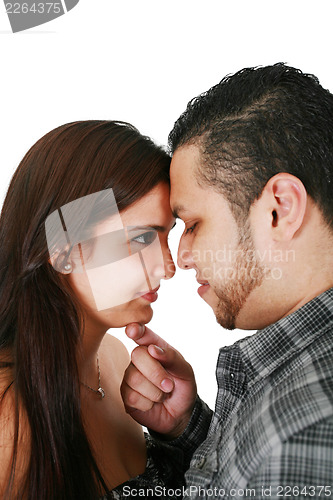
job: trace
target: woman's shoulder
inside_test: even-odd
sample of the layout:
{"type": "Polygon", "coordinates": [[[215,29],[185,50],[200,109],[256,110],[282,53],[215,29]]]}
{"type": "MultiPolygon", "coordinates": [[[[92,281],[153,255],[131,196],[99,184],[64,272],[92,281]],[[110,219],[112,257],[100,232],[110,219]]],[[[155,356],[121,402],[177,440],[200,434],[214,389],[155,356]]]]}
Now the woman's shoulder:
{"type": "Polygon", "coordinates": [[[15,433],[15,418],[14,399],[12,393],[12,389],[11,385],[8,385],[8,377],[6,376],[7,368],[2,367],[0,370],[0,461],[1,465],[0,472],[0,491],[2,495],[4,492],[4,485],[8,482],[10,473],[10,468],[13,450],[13,440],[15,433]]]}
{"type": "MultiPolygon", "coordinates": [[[[11,364],[7,366],[5,362],[1,362],[0,365],[0,461],[1,465],[0,470],[0,494],[2,499],[5,486],[9,479],[13,456],[14,444],[14,440],[16,432],[16,398],[13,377],[13,368],[11,364]]],[[[30,443],[30,433],[26,415],[19,404],[18,412],[19,420],[19,425],[17,443],[17,456],[16,461],[14,489],[15,483],[20,481],[25,473],[30,443]]]]}

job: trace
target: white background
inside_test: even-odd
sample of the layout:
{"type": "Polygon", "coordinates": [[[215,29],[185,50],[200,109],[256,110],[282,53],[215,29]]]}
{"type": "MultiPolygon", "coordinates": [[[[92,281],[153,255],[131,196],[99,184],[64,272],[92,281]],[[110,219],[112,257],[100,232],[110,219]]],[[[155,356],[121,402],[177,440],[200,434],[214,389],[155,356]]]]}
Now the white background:
{"type": "MultiPolygon", "coordinates": [[[[129,121],[161,144],[166,144],[168,133],[189,99],[215,84],[224,76],[244,67],[284,62],[318,76],[323,86],[333,91],[332,45],[333,0],[264,0],[204,0],[80,0],[79,4],[67,14],[51,22],[25,32],[12,34],[3,3],[0,7],[1,101],[0,128],[0,198],[1,204],[11,176],[23,155],[36,140],[52,128],[70,121],[82,119],[115,119],[129,121]]],[[[197,294],[194,273],[178,270],[174,279],[162,285],[150,326],[183,353],[195,369],[200,395],[213,407],[216,393],[215,366],[219,347],[229,344],[248,333],[239,331],[229,333],[217,325],[213,313],[197,294]]],[[[181,228],[181,223],[170,237],[171,246],[175,255],[181,228]]],[[[132,349],[133,343],[127,342],[121,329],[114,333],[132,349]]]]}

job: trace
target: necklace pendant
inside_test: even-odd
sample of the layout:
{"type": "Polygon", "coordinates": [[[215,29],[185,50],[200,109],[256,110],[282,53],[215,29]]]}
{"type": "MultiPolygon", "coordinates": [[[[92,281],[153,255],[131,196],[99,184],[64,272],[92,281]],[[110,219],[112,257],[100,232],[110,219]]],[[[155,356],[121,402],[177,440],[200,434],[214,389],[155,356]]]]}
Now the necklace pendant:
{"type": "Polygon", "coordinates": [[[99,387],[98,390],[99,394],[100,394],[102,400],[105,396],[105,392],[102,387],[99,387]]]}

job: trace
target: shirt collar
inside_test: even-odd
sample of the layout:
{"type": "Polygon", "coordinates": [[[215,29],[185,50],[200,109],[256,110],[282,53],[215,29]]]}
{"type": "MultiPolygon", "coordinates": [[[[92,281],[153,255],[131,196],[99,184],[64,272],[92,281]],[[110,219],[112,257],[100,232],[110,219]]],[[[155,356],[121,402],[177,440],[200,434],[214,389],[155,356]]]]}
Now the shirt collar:
{"type": "Polygon", "coordinates": [[[316,341],[327,329],[332,328],[333,322],[333,287],[309,302],[293,313],[264,329],[257,332],[253,335],[237,342],[245,369],[248,375],[248,383],[254,382],[259,377],[266,377],[272,373],[275,369],[309,344],[316,341]]]}

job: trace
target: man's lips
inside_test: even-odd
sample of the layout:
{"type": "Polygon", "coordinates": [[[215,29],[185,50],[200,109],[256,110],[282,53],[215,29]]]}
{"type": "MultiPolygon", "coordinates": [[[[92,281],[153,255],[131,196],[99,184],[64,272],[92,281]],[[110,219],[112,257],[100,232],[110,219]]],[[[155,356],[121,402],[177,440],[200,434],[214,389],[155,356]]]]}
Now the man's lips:
{"type": "Polygon", "coordinates": [[[202,298],[202,296],[210,287],[209,283],[207,281],[197,280],[197,282],[201,285],[198,289],[198,293],[202,298]]]}

